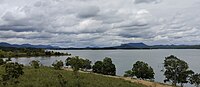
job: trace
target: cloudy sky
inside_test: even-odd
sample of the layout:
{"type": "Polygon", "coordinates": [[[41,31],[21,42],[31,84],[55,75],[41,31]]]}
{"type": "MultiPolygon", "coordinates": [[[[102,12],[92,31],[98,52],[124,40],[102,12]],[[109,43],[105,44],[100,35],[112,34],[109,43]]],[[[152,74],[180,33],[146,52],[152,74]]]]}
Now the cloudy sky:
{"type": "Polygon", "coordinates": [[[0,0],[0,42],[7,42],[15,44],[23,44],[27,43],[34,44],[46,44],[55,45],[63,47],[76,47],[99,46],[113,46],[125,43],[143,42],[150,45],[157,44],[200,44],[200,0],[0,0]]]}

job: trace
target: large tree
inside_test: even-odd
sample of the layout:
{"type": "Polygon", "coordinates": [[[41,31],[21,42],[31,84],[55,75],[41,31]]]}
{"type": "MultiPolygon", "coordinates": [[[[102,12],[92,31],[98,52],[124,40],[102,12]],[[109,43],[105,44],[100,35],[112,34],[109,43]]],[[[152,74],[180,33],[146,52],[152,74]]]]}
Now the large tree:
{"type": "Polygon", "coordinates": [[[182,87],[184,83],[188,83],[189,76],[193,74],[194,72],[190,70],[189,69],[188,64],[184,61],[179,59],[175,56],[173,55],[169,55],[171,56],[166,57],[164,61],[165,72],[164,73],[166,80],[165,78],[164,82],[172,82],[172,84],[176,86],[178,82],[179,83],[181,84],[182,87]]]}
{"type": "Polygon", "coordinates": [[[91,69],[91,64],[92,62],[91,61],[87,59],[79,58],[79,56],[76,56],[72,57],[68,57],[66,60],[66,66],[71,66],[74,71],[78,71],[79,69],[83,69],[88,70],[86,69],[91,69]]]}
{"type": "Polygon", "coordinates": [[[115,66],[112,62],[111,58],[106,57],[105,59],[104,57],[102,69],[104,71],[102,73],[106,75],[116,75],[116,70],[115,66]]]}
{"type": "Polygon", "coordinates": [[[146,63],[142,61],[138,61],[134,64],[133,65],[133,69],[132,67],[133,75],[136,76],[137,78],[148,79],[154,79],[154,72],[152,68],[146,63]]]}
{"type": "Polygon", "coordinates": [[[93,72],[96,73],[102,73],[102,69],[103,63],[102,61],[99,61],[95,62],[95,63],[92,68],[93,72]]]}
{"type": "Polygon", "coordinates": [[[100,73],[106,75],[116,75],[116,68],[114,64],[112,62],[111,58],[106,57],[106,59],[105,57],[103,61],[99,61],[95,62],[95,63],[92,68],[93,70],[93,72],[98,73],[100,73]]]}

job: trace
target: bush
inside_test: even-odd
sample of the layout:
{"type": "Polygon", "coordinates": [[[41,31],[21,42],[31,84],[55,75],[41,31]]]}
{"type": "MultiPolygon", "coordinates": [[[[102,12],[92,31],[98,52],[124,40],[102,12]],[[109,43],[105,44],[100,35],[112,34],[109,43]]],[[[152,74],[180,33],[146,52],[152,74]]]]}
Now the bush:
{"type": "Polygon", "coordinates": [[[67,81],[64,79],[62,74],[58,74],[58,79],[60,86],[61,87],[67,87],[66,84],[67,86],[67,81]]]}
{"type": "Polygon", "coordinates": [[[58,70],[62,70],[61,69],[64,65],[62,61],[61,60],[59,61],[56,60],[52,65],[54,68],[54,69],[58,70]]]}
{"type": "Polygon", "coordinates": [[[35,60],[34,60],[30,62],[30,64],[33,68],[38,69],[40,66],[39,62],[41,61],[35,60]]]}
{"type": "MultiPolygon", "coordinates": [[[[13,62],[7,63],[4,65],[5,69],[5,73],[1,76],[2,78],[3,84],[5,85],[9,83],[6,81],[12,80],[10,79],[14,80],[12,79],[17,79],[19,77],[24,74],[23,69],[23,65],[22,64],[18,64],[17,62],[14,63],[13,62]]],[[[14,83],[17,83],[19,81],[14,81],[14,83]]]]}
{"type": "Polygon", "coordinates": [[[0,58],[0,65],[6,64],[5,63],[5,61],[4,60],[0,58]]]}
{"type": "Polygon", "coordinates": [[[125,71],[124,77],[133,77],[134,75],[132,70],[127,70],[129,71],[125,71]]]}
{"type": "Polygon", "coordinates": [[[200,83],[200,74],[196,73],[197,74],[192,75],[189,80],[190,80],[190,83],[196,85],[194,86],[199,87],[200,83]]]}

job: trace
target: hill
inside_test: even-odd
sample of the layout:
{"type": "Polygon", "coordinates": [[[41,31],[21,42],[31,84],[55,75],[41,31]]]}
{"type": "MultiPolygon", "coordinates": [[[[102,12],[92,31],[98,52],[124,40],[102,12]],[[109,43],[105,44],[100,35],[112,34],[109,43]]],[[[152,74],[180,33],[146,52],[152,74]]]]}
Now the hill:
{"type": "Polygon", "coordinates": [[[129,43],[125,44],[121,44],[120,46],[115,46],[115,48],[149,48],[149,46],[143,43],[129,43]]]}
{"type": "MultiPolygon", "coordinates": [[[[8,87],[63,87],[60,85],[60,81],[61,79],[66,81],[67,83],[65,87],[77,87],[77,80],[72,71],[60,70],[55,70],[52,68],[46,67],[42,67],[38,69],[34,69],[29,67],[26,67],[24,70],[24,75],[22,75],[19,79],[19,83],[16,85],[15,86],[11,85],[5,86],[8,87]],[[58,75],[62,75],[63,78],[58,78],[58,75]]],[[[122,79],[116,78],[106,77],[101,75],[97,75],[90,73],[79,73],[79,80],[80,87],[147,87],[138,83],[133,83],[129,81],[126,81],[122,79]]],[[[0,68],[0,74],[4,73],[3,72],[3,70],[1,66],[0,68]]],[[[4,87],[2,86],[0,85],[0,87],[4,87]]]]}
{"type": "Polygon", "coordinates": [[[12,44],[4,42],[1,42],[0,45],[0,47],[9,47],[22,48],[39,48],[48,49],[59,48],[61,48],[57,46],[45,45],[38,45],[24,44],[20,44],[22,45],[16,44],[12,44]]]}

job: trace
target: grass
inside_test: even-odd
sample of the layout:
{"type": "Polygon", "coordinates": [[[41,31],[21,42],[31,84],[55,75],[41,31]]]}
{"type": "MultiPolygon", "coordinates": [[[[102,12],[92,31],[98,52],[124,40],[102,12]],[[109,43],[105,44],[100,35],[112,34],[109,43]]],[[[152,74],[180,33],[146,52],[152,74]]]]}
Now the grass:
{"type": "MultiPolygon", "coordinates": [[[[24,70],[24,75],[23,75],[17,80],[21,83],[19,83],[16,85],[10,85],[6,86],[0,85],[0,87],[62,87],[59,82],[58,74],[59,75],[60,73],[67,82],[66,86],[63,87],[77,87],[77,80],[72,71],[60,70],[54,70],[53,68],[47,67],[42,67],[38,69],[34,69],[29,67],[26,67],[24,70]]],[[[122,79],[106,77],[105,76],[97,75],[90,73],[78,73],[79,75],[79,79],[80,87],[146,87],[146,86],[136,83],[132,83],[128,81],[126,81],[122,79]]],[[[0,73],[1,75],[4,71],[3,67],[0,67],[0,73]]]]}

